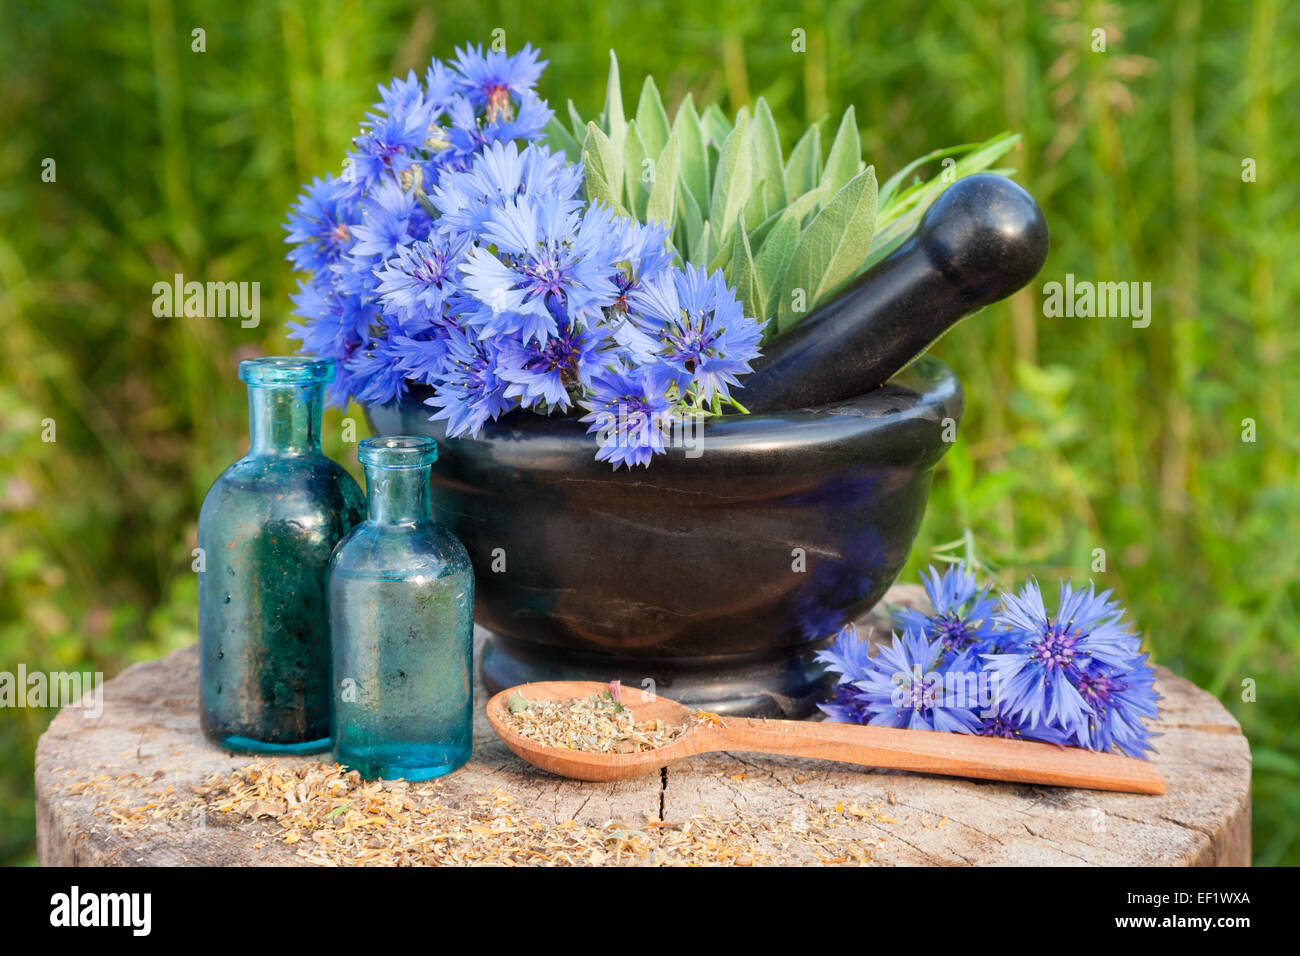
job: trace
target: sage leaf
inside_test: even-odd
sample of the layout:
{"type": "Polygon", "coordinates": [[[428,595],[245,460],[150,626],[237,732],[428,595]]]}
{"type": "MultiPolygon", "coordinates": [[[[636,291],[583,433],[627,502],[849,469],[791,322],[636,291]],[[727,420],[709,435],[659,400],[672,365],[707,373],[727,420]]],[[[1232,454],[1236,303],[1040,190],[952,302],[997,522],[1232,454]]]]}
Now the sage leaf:
{"type": "Polygon", "coordinates": [[[857,274],[870,248],[874,231],[877,189],[874,167],[869,167],[851,179],[818,213],[800,237],[782,284],[783,290],[778,312],[778,332],[785,332],[794,325],[810,310],[857,274]],[[803,310],[795,313],[793,292],[803,290],[803,310]]]}
{"type": "Polygon", "coordinates": [[[695,109],[691,95],[688,93],[677,110],[671,131],[680,143],[679,175],[683,186],[690,191],[695,201],[697,211],[708,207],[710,200],[709,159],[699,117],[695,109]]]}
{"type": "Polygon", "coordinates": [[[573,162],[581,158],[581,151],[577,141],[567,128],[559,120],[557,116],[553,115],[544,130],[546,136],[547,144],[552,152],[563,152],[568,162],[573,162]]]}
{"type": "Polygon", "coordinates": [[[604,129],[617,150],[623,150],[626,131],[626,123],[623,107],[618,63],[615,51],[610,49],[610,67],[607,82],[605,105],[602,115],[604,129]]]}
{"type": "Polygon", "coordinates": [[[679,215],[677,230],[679,234],[678,240],[675,244],[683,259],[687,261],[696,261],[702,258],[699,253],[702,248],[701,242],[705,221],[699,206],[690,190],[686,189],[679,189],[677,195],[679,215]]]}
{"type": "MultiPolygon", "coordinates": [[[[784,208],[788,203],[788,199],[779,133],[772,113],[764,98],[759,97],[755,105],[752,136],[755,152],[756,173],[763,179],[763,196],[766,210],[773,211],[784,208]]],[[[751,218],[752,223],[760,220],[751,218]]]]}
{"type": "Polygon", "coordinates": [[[785,164],[785,177],[787,192],[790,197],[799,197],[817,187],[820,181],[822,169],[822,158],[819,127],[814,124],[807,130],[796,144],[785,164]]]}
{"type": "Polygon", "coordinates": [[[640,134],[640,128],[637,121],[633,120],[626,124],[623,164],[625,180],[626,206],[638,219],[644,221],[651,183],[647,179],[653,176],[653,162],[640,134]]]}
{"type": "Polygon", "coordinates": [[[706,264],[708,273],[711,274],[721,268],[726,276],[731,259],[735,226],[732,231],[721,238],[714,247],[714,255],[706,264]]]}
{"type": "Polygon", "coordinates": [[[709,219],[714,237],[726,236],[749,198],[753,175],[753,153],[748,140],[748,123],[742,118],[727,136],[719,156],[717,174],[714,181],[709,213],[709,219]]]}
{"type": "Polygon", "coordinates": [[[671,231],[674,221],[679,180],[678,169],[680,158],[680,145],[674,133],[668,139],[654,167],[654,179],[649,193],[645,217],[645,222],[661,222],[671,231]]]}
{"type": "Polygon", "coordinates": [[[585,140],[587,123],[582,119],[576,106],[570,98],[567,102],[567,109],[571,128],[574,139],[579,142],[585,140]]]}
{"type": "Polygon", "coordinates": [[[585,168],[585,191],[588,201],[601,201],[619,214],[628,214],[622,202],[623,184],[622,160],[609,138],[594,122],[587,123],[587,133],[583,144],[582,155],[585,168]]]}
{"type": "Polygon", "coordinates": [[[854,106],[849,106],[845,112],[830,151],[819,183],[826,187],[828,197],[834,197],[843,186],[862,171],[861,146],[854,106]]]}
{"type": "MultiPolygon", "coordinates": [[[[775,297],[784,287],[783,282],[800,237],[799,218],[795,216],[782,215],[763,243],[754,259],[755,274],[765,308],[769,314],[774,311],[775,297]]],[[[772,323],[766,331],[768,336],[775,334],[777,323],[772,323]]]]}
{"type": "MultiPolygon", "coordinates": [[[[760,179],[750,188],[748,200],[742,208],[746,221],[761,222],[767,218],[768,208],[765,197],[765,179],[760,179]]],[[[757,169],[755,165],[755,175],[757,175],[757,169]]],[[[752,126],[751,128],[751,141],[752,139],[752,126]]]]}
{"type": "Polygon", "coordinates": [[[738,220],[734,233],[729,264],[725,274],[728,284],[735,288],[737,297],[742,304],[745,316],[762,320],[765,316],[761,290],[758,284],[754,261],[748,239],[743,211],[738,220]]]}
{"type": "Polygon", "coordinates": [[[717,253],[719,249],[714,245],[715,241],[712,221],[705,221],[700,236],[698,244],[698,252],[693,248],[691,257],[692,261],[700,261],[709,262],[717,253]]]}
{"type": "Polygon", "coordinates": [[[710,144],[720,150],[724,142],[732,130],[732,125],[717,103],[715,102],[706,107],[701,116],[701,127],[706,143],[710,144]]]}
{"type": "Polygon", "coordinates": [[[778,222],[788,218],[794,221],[796,235],[810,212],[815,210],[823,195],[819,186],[800,196],[783,209],[774,212],[768,216],[756,227],[749,231],[749,240],[752,248],[759,250],[778,222]]]}
{"type": "Polygon", "coordinates": [[[636,122],[648,155],[657,158],[665,147],[669,134],[669,121],[659,92],[652,76],[646,75],[637,108],[636,122]]]}

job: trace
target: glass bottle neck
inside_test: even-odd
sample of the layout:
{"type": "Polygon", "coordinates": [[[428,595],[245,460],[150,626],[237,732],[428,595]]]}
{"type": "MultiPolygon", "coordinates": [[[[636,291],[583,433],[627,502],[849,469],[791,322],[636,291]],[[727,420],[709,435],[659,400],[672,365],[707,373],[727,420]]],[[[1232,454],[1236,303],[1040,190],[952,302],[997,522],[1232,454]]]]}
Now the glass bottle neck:
{"type": "Polygon", "coordinates": [[[323,405],[323,389],[314,385],[252,385],[248,386],[249,412],[250,450],[253,454],[279,454],[298,455],[321,451],[320,435],[323,405]]]}
{"type": "Polygon", "coordinates": [[[401,467],[388,467],[377,465],[366,465],[364,469],[366,474],[369,519],[371,523],[397,525],[427,522],[432,520],[430,493],[430,480],[431,466],[401,467]]]}

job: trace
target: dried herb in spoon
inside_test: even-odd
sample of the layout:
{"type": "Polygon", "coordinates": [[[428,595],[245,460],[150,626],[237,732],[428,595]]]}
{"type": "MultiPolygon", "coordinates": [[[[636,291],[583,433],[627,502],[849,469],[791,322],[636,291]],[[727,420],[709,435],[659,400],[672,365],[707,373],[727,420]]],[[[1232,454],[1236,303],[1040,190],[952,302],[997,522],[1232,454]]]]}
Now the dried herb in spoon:
{"type": "Polygon", "coordinates": [[[527,701],[518,692],[510,698],[504,720],[510,730],[548,747],[597,753],[628,754],[654,750],[681,736],[688,728],[684,725],[672,725],[660,720],[636,722],[632,714],[610,691],[600,695],[559,700],[527,701]]]}

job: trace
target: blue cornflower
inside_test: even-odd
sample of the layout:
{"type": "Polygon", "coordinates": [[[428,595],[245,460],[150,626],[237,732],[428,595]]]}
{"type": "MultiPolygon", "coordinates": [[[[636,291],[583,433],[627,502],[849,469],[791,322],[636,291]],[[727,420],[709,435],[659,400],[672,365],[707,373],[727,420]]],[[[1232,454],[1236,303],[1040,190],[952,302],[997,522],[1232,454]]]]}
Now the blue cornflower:
{"type": "Polygon", "coordinates": [[[360,298],[314,282],[300,282],[298,292],[289,296],[295,305],[295,313],[308,321],[304,323],[291,323],[289,337],[302,341],[304,350],[313,354],[338,360],[346,359],[365,341],[369,329],[379,317],[377,307],[360,298]]]}
{"type": "Polygon", "coordinates": [[[550,337],[543,342],[531,341],[522,342],[508,337],[500,343],[498,375],[509,384],[505,391],[506,398],[517,398],[522,408],[531,409],[544,402],[549,409],[568,410],[572,405],[570,390],[590,388],[593,376],[601,369],[601,347],[604,336],[586,329],[566,325],[558,335],[550,337]]]}
{"type": "Polygon", "coordinates": [[[457,50],[453,66],[460,75],[458,84],[475,108],[485,108],[488,122],[495,122],[501,118],[509,119],[513,112],[511,96],[522,97],[535,87],[548,61],[538,59],[538,51],[528,44],[515,54],[509,55],[502,51],[490,51],[485,54],[482,46],[466,46],[457,50]]]}
{"type": "Polygon", "coordinates": [[[406,374],[401,365],[401,358],[404,353],[404,344],[390,333],[372,340],[354,352],[342,365],[350,381],[351,392],[357,401],[364,404],[382,404],[392,401],[406,393],[406,374]]]}
{"type": "Polygon", "coordinates": [[[858,636],[855,625],[850,623],[843,627],[829,646],[818,652],[814,660],[826,664],[829,671],[839,675],[839,682],[835,685],[833,700],[817,705],[832,721],[851,723],[867,723],[871,718],[870,702],[865,691],[858,688],[854,682],[866,678],[869,664],[869,643],[858,636]]]}
{"type": "Polygon", "coordinates": [[[426,72],[425,79],[425,100],[436,105],[440,110],[445,111],[454,98],[458,96],[463,78],[459,75],[444,62],[434,58],[426,72]]]}
{"type": "Polygon", "coordinates": [[[1143,664],[1138,639],[1123,620],[1123,609],[1110,600],[1110,590],[1097,595],[1093,586],[1076,590],[1066,581],[1061,582],[1057,615],[1047,613],[1037,581],[1030,579],[1019,594],[1004,594],[1004,608],[996,621],[1010,631],[1005,652],[982,655],[997,680],[999,693],[1008,713],[1034,727],[1049,723],[1077,737],[1086,746],[1093,740],[1114,737],[1095,729],[1102,720],[1118,721],[1120,738],[1131,740],[1130,725],[1138,725],[1137,716],[1146,712],[1142,694],[1121,693],[1103,680],[1114,674],[1131,674],[1143,664]],[[1111,708],[1107,715],[1099,711],[1094,702],[1105,700],[1111,708]]]}
{"type": "Polygon", "coordinates": [[[354,259],[370,258],[382,262],[395,256],[400,248],[414,240],[427,236],[429,221],[427,215],[420,210],[412,193],[403,189],[395,180],[389,178],[380,182],[372,192],[361,204],[361,222],[351,228],[355,241],[349,252],[354,259]]]}
{"type": "Polygon", "coordinates": [[[989,588],[979,589],[973,572],[959,563],[949,567],[942,575],[932,565],[920,575],[934,613],[928,615],[911,608],[900,609],[894,616],[900,627],[922,630],[929,638],[939,640],[945,654],[955,656],[968,651],[991,651],[990,641],[997,635],[994,619],[997,601],[989,596],[989,588]]]}
{"type": "Polygon", "coordinates": [[[1156,719],[1158,715],[1157,702],[1159,698],[1153,688],[1154,672],[1146,663],[1147,655],[1139,655],[1124,669],[1095,665],[1085,670],[1079,682],[1079,692],[1094,713],[1075,735],[1082,746],[1107,752],[1113,747],[1130,756],[1142,757],[1149,748],[1152,735],[1142,721],[1143,717],[1156,719]]]}
{"type": "Polygon", "coordinates": [[[413,337],[398,332],[392,336],[398,351],[396,362],[406,379],[432,385],[441,381],[446,373],[449,353],[448,339],[451,333],[448,325],[435,325],[413,337]]]}
{"type": "MultiPolygon", "coordinates": [[[[614,276],[621,298],[638,289],[643,276],[656,274],[671,265],[672,253],[668,245],[669,231],[660,223],[644,224],[630,218],[621,216],[612,218],[610,225],[616,231],[617,269],[614,276]]],[[[622,302],[622,310],[626,311],[626,303],[622,302]]]]}
{"type": "Polygon", "coordinates": [[[979,713],[979,719],[974,733],[978,735],[1017,739],[1033,740],[1065,746],[1075,745],[1074,738],[1068,733],[1049,724],[1041,724],[1034,726],[1023,718],[1015,716],[1008,712],[1004,703],[999,702],[990,707],[991,715],[986,715],[985,710],[979,713]]]}
{"type": "Polygon", "coordinates": [[[324,271],[339,261],[354,241],[349,228],[356,214],[355,203],[346,197],[339,181],[335,177],[328,175],[323,178],[316,177],[291,208],[288,220],[284,226],[288,234],[285,241],[296,246],[286,257],[297,271],[308,272],[324,271]]]}
{"type": "Polygon", "coordinates": [[[561,201],[561,208],[572,213],[582,206],[575,197],[581,185],[582,167],[566,163],[563,154],[553,154],[545,145],[531,144],[521,151],[514,141],[506,143],[493,143],[475,155],[465,170],[449,170],[442,175],[430,194],[430,200],[439,212],[437,229],[445,233],[476,235],[482,231],[491,213],[519,195],[556,195],[561,201]]]}
{"type": "Polygon", "coordinates": [[[616,471],[619,466],[648,465],[652,455],[664,452],[664,432],[671,427],[672,406],[648,369],[640,368],[629,371],[610,368],[598,374],[591,381],[591,394],[581,402],[590,412],[580,420],[589,424],[588,434],[597,434],[599,443],[596,459],[611,462],[616,471]]]}
{"type": "Polygon", "coordinates": [[[359,196],[386,175],[397,178],[419,160],[419,154],[429,137],[429,131],[440,112],[440,106],[411,91],[407,85],[398,80],[390,90],[380,89],[385,100],[362,122],[362,131],[353,141],[354,149],[348,152],[346,165],[342,179],[351,195],[359,196]]]}
{"type": "Polygon", "coordinates": [[[659,223],[645,224],[624,216],[614,216],[611,212],[608,216],[608,227],[616,236],[616,267],[612,277],[617,290],[617,295],[610,312],[612,334],[630,365],[658,363],[659,341],[640,329],[629,317],[628,295],[639,288],[644,277],[657,274],[671,265],[672,253],[668,245],[668,231],[659,223]]]}
{"type": "Polygon", "coordinates": [[[598,317],[597,310],[613,302],[616,292],[611,278],[613,250],[608,231],[592,225],[592,215],[578,217],[557,195],[525,196],[519,195],[491,213],[482,233],[485,242],[470,250],[462,267],[464,288],[488,309],[480,335],[516,335],[523,341],[542,341],[557,334],[561,322],[585,323],[598,317]],[[487,248],[486,242],[496,247],[495,255],[487,248]]]}
{"type": "Polygon", "coordinates": [[[454,327],[447,330],[445,369],[433,395],[425,403],[440,410],[431,419],[448,421],[447,433],[450,438],[464,434],[477,435],[487,420],[494,420],[511,407],[512,401],[504,396],[506,384],[497,374],[497,345],[491,340],[482,340],[454,327]]]}
{"type": "Polygon", "coordinates": [[[386,115],[393,116],[402,116],[438,108],[439,104],[426,98],[424,86],[413,70],[409,70],[406,78],[394,77],[389,85],[377,84],[381,100],[373,106],[374,113],[368,114],[368,120],[371,124],[386,115]]]}
{"type": "Polygon", "coordinates": [[[738,384],[738,375],[752,370],[748,362],[757,357],[763,324],[744,315],[743,309],[718,269],[710,276],[703,267],[671,268],[643,277],[640,285],[628,295],[629,315],[637,329],[658,343],[658,355],[675,373],[677,384],[684,390],[691,386],[706,404],[717,398],[730,399],[730,387],[738,384]]]}
{"type": "Polygon", "coordinates": [[[445,132],[452,156],[463,159],[493,143],[514,140],[532,141],[540,138],[554,113],[535,93],[527,92],[520,97],[517,110],[498,113],[482,122],[474,105],[465,96],[454,98],[447,110],[450,125],[445,132]]]}
{"type": "Polygon", "coordinates": [[[835,701],[821,707],[832,719],[869,724],[917,729],[972,733],[978,725],[978,700],[968,699],[968,694],[953,694],[949,700],[948,675],[963,676],[941,666],[942,649],[939,640],[929,640],[923,632],[911,629],[892,636],[891,643],[873,657],[867,656],[866,643],[859,639],[854,628],[850,626],[840,632],[830,647],[819,652],[816,659],[840,674],[840,684],[851,688],[837,693],[835,701]]]}
{"type": "Polygon", "coordinates": [[[426,240],[399,247],[396,256],[375,272],[379,282],[376,291],[385,312],[398,317],[408,324],[420,320],[426,324],[442,319],[444,306],[458,289],[458,270],[466,243],[464,239],[443,239],[439,241],[426,240]]]}
{"type": "Polygon", "coordinates": [[[715,414],[756,352],[761,325],[747,317],[719,274],[680,273],[674,305],[655,318],[638,315],[629,301],[672,268],[668,229],[658,224],[644,225],[582,200],[583,167],[538,143],[553,113],[534,89],[545,64],[530,45],[513,55],[466,46],[450,64],[434,60],[422,80],[413,71],[379,87],[379,101],[367,112],[340,177],[313,181],[289,210],[290,261],[310,277],[292,298],[302,322],[291,327],[306,351],[336,359],[339,371],[329,390],[330,402],[385,402],[403,393],[409,380],[433,386],[434,418],[447,421],[450,435],[474,432],[512,407],[567,410],[585,394],[593,417],[606,405],[624,413],[612,439],[601,438],[598,459],[631,466],[664,449],[664,428],[676,411],[698,412],[710,401],[715,414]]]}

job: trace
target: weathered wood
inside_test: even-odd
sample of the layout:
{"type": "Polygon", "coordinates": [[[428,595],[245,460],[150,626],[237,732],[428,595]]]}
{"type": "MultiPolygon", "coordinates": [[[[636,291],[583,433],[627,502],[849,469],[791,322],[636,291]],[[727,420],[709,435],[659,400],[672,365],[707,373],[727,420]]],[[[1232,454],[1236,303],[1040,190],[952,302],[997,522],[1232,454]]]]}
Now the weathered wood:
{"type": "MultiPolygon", "coordinates": [[[[879,864],[1065,864],[1240,865],[1250,859],[1250,751],[1237,723],[1214,697],[1161,668],[1156,689],[1164,696],[1155,761],[1168,784],[1165,796],[1151,796],[993,783],[860,769],[797,758],[718,754],[690,758],[660,775],[600,784],[562,780],[524,764],[495,737],[481,712],[476,715],[474,760],[437,784],[442,802],[471,802],[490,792],[508,793],[541,822],[602,825],[614,819],[636,828],[653,819],[679,823],[701,814],[762,824],[760,836],[767,857],[796,864],[818,861],[800,839],[811,814],[830,808],[878,808],[853,819],[855,838],[879,864]]],[[[137,831],[113,818],[114,793],[127,788],[187,790],[212,775],[242,768],[255,758],[225,752],[204,740],[197,721],[197,650],[191,647],[156,661],[133,666],[105,685],[103,715],[91,720],[73,708],[57,715],[37,747],[36,781],[39,860],[45,865],[301,865],[299,852],[279,839],[267,820],[242,819],[204,826],[162,822],[137,831]]],[[[276,758],[265,762],[292,769],[315,758],[276,758]]],[[[911,604],[916,592],[896,587],[888,599],[911,604]]]]}

